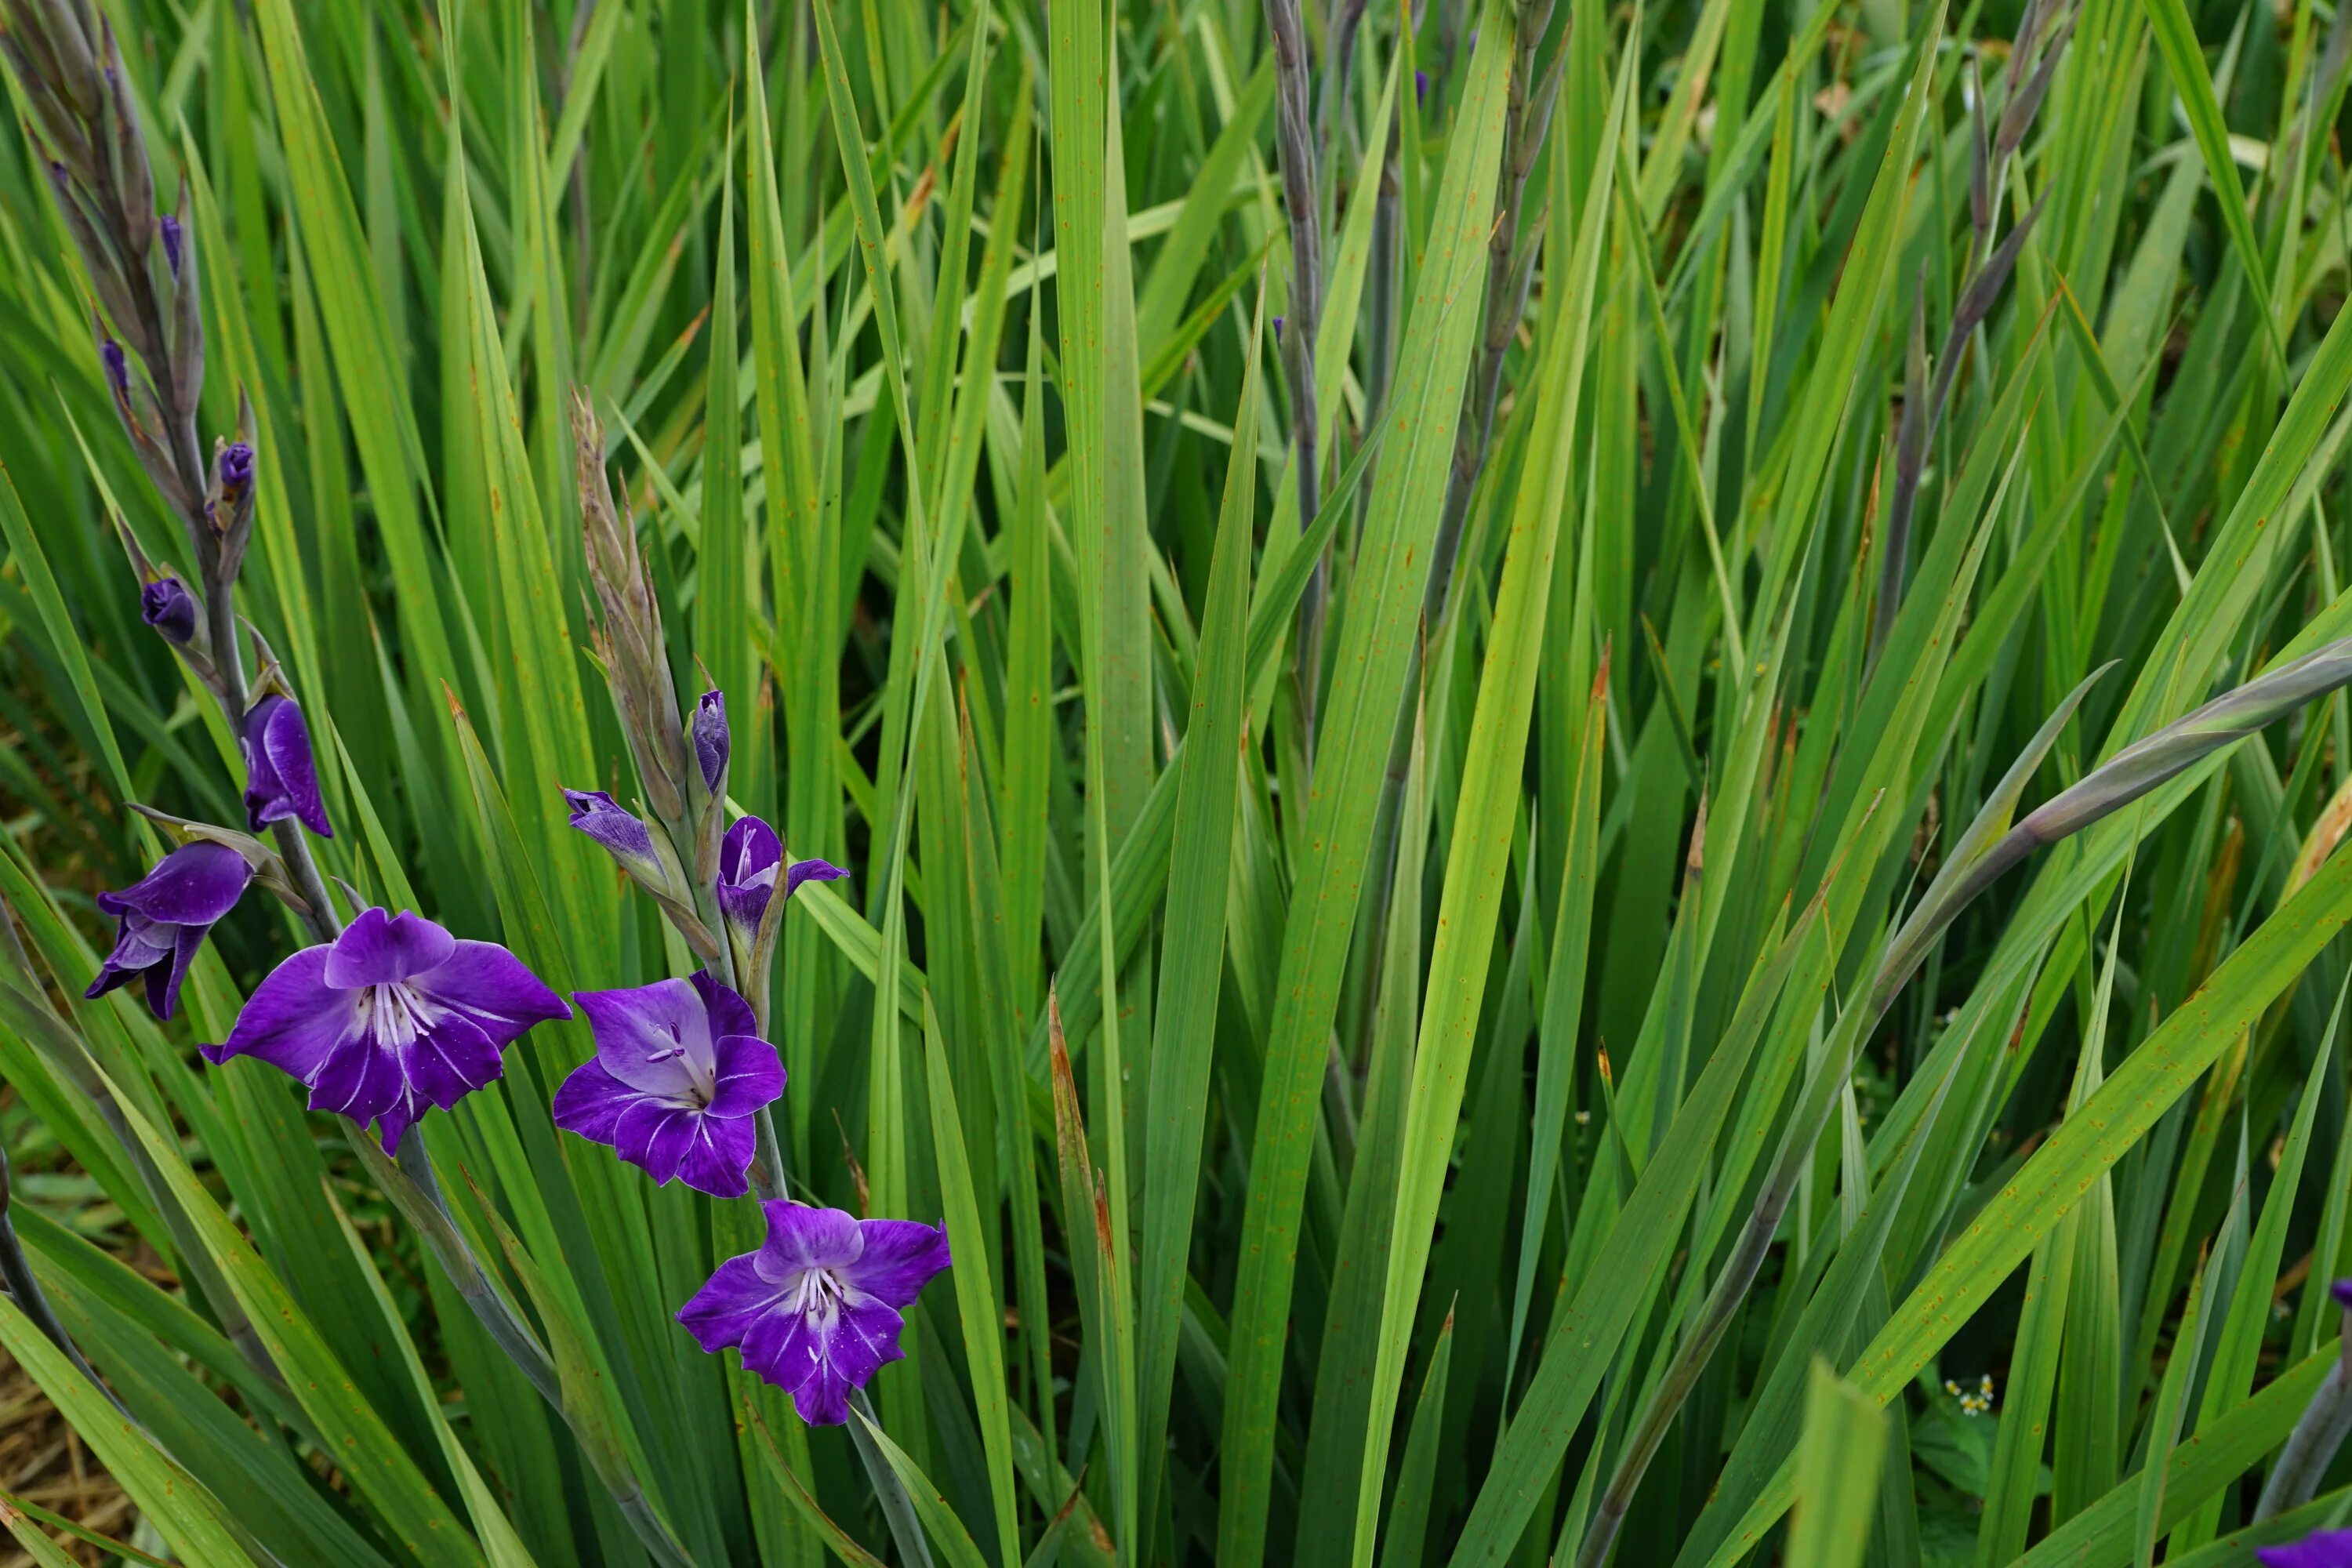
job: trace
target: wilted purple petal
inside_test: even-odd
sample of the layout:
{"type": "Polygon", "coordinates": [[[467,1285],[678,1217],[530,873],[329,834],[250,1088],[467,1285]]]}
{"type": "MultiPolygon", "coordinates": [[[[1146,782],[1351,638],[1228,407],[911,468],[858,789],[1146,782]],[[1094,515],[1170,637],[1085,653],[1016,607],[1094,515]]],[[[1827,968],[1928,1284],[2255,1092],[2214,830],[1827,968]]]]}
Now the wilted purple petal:
{"type": "Polygon", "coordinates": [[[731,752],[731,740],[723,690],[714,689],[701,695],[691,725],[691,741],[707,790],[716,795],[726,774],[731,752]]]}
{"type": "Polygon", "coordinates": [[[186,646],[193,638],[198,624],[198,609],[195,600],[177,576],[165,576],[142,586],[141,610],[142,621],[175,645],[186,646]]]}
{"type": "Polygon", "coordinates": [[[310,1089],[310,1106],[376,1124],[386,1152],[395,1152],[405,1131],[430,1107],[446,1107],[501,1075],[503,1048],[538,1022],[569,1016],[564,1002],[502,947],[457,939],[422,916],[371,909],[362,912],[336,942],[300,951],[281,963],[251,995],[226,1043],[201,1047],[214,1063],[249,1054],[287,1072],[310,1089]]]}
{"type": "Polygon", "coordinates": [[[814,1208],[782,1200],[762,1205],[770,1231],[760,1251],[726,1260],[677,1316],[707,1352],[737,1347],[746,1368],[790,1394],[801,1417],[811,1424],[837,1425],[847,1419],[847,1394],[866,1384],[882,1364],[900,1357],[901,1310],[950,1260],[944,1229],[897,1220],[858,1220],[840,1210],[814,1208]]]}
{"type": "Polygon", "coordinates": [[[245,797],[249,827],[255,831],[279,820],[294,817],[321,837],[333,837],[321,798],[307,725],[299,703],[273,691],[262,697],[247,714],[241,743],[249,775],[245,797]]]}
{"type": "Polygon", "coordinates": [[[150,1006],[160,1019],[172,1017],[185,973],[208,929],[233,908],[252,877],[251,869],[238,851],[218,843],[201,839],[172,851],[142,879],[123,889],[98,894],[97,907],[118,919],[117,942],[84,996],[91,1000],[142,976],[150,1006]]]}
{"type": "Polygon", "coordinates": [[[661,1183],[682,1178],[689,1186],[719,1197],[743,1194],[757,1138],[751,1119],[782,1094],[785,1074],[774,1047],[756,1036],[753,1014],[742,998],[702,972],[690,981],[669,979],[637,987],[574,994],[596,1039],[597,1054],[569,1075],[553,1100],[555,1124],[590,1141],[606,1144],[661,1183]]]}

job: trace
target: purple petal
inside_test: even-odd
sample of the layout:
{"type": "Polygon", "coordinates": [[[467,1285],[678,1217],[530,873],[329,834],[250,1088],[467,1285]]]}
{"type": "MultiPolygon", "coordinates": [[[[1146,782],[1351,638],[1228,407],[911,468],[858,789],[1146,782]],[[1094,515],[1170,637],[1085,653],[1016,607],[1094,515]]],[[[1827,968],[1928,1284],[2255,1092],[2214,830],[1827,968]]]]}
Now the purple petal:
{"type": "Polygon", "coordinates": [[[563,999],[504,947],[489,942],[458,939],[444,961],[410,977],[408,984],[419,993],[466,1016],[501,1050],[538,1023],[565,1019],[572,1014],[563,999]]]}
{"type": "Polygon", "coordinates": [[[200,1047],[207,1059],[215,1063],[250,1054],[309,1085],[318,1077],[332,1053],[348,1042],[361,1041],[371,1052],[362,1030],[357,994],[331,988],[323,978],[330,948],[322,944],[298,952],[279,963],[249,997],[225,1043],[200,1047]]]}
{"type": "Polygon", "coordinates": [[[779,1286],[789,1285],[812,1268],[839,1268],[856,1262],[865,1243],[856,1219],[843,1210],[814,1207],[779,1199],[762,1205],[769,1232],[756,1258],[762,1275],[779,1286]]]}
{"type": "Polygon", "coordinates": [[[130,391],[130,377],[126,356],[120,343],[110,336],[101,340],[100,354],[106,375],[117,397],[127,398],[130,391]]]}
{"type": "Polygon", "coordinates": [[[2319,1531],[2292,1543],[2258,1549],[2254,1556],[2269,1568],[2352,1568],[2352,1530],[2319,1531]]]}
{"type": "Polygon", "coordinates": [[[378,906],[362,910],[331,945],[324,972],[325,983],[341,990],[402,982],[445,963],[456,950],[456,941],[445,928],[410,910],[393,916],[378,906]]]}
{"type": "Polygon", "coordinates": [[[865,1385],[883,1363],[903,1358],[898,1338],[903,1321],[897,1311],[871,1301],[845,1300],[823,1312],[801,1313],[780,1310],[763,1315],[744,1335],[741,1347],[745,1367],[792,1394],[796,1412],[811,1425],[841,1425],[847,1420],[847,1394],[865,1385]]]}
{"type": "Polygon", "coordinates": [[[639,1092],[608,1072],[598,1058],[592,1058],[574,1069],[561,1085],[551,1102],[551,1114],[556,1125],[583,1138],[609,1146],[614,1140],[615,1127],[624,1110],[642,1098],[639,1092]]]}
{"type": "Polygon", "coordinates": [[[732,746],[723,690],[712,689],[700,697],[691,725],[691,741],[708,792],[717,795],[727,771],[732,746]]]}
{"type": "Polygon", "coordinates": [[[721,1036],[715,1043],[716,1085],[707,1113],[715,1118],[746,1118],[775,1101],[782,1092],[786,1075],[775,1047],[766,1040],[744,1033],[721,1036]]]}
{"type": "Polygon", "coordinates": [[[729,1119],[705,1114],[698,1118],[698,1136],[678,1170],[678,1178],[690,1187],[718,1198],[743,1197],[750,1190],[748,1172],[757,1146],[753,1123],[747,1119],[729,1119]]]}
{"type": "Polygon", "coordinates": [[[404,1064],[406,1079],[416,1093],[444,1110],[501,1075],[502,1066],[499,1046],[478,1024],[464,1015],[452,1011],[422,1034],[408,1047],[404,1064]]]}
{"type": "Polygon", "coordinates": [[[608,792],[566,790],[562,792],[571,810],[570,825],[596,840],[627,871],[641,880],[658,883],[665,879],[647,825],[620,805],[608,792]]]}
{"type": "Polygon", "coordinates": [[[176,279],[180,276],[183,260],[184,232],[182,224],[176,215],[165,214],[160,217],[158,226],[171,275],[176,279]]]}
{"type": "Polygon", "coordinates": [[[216,477],[222,489],[231,500],[240,496],[253,480],[255,456],[252,446],[241,439],[229,443],[220,449],[216,461],[216,477]]]}
{"type": "Polygon", "coordinates": [[[677,1321],[686,1327],[706,1352],[714,1353],[726,1347],[741,1345],[744,1336],[771,1307],[781,1302],[783,1293],[755,1268],[756,1254],[744,1254],[722,1262],[705,1284],[677,1314],[677,1321]]]}
{"type": "Polygon", "coordinates": [[[846,878],[849,872],[821,859],[812,858],[794,862],[786,873],[784,891],[787,899],[803,884],[810,880],[829,881],[846,878]]]}
{"type": "Polygon", "coordinates": [[[221,919],[234,907],[252,877],[251,869],[238,852],[216,841],[196,840],[172,851],[143,879],[121,891],[100,893],[95,901],[103,912],[119,916],[132,910],[152,921],[180,924],[208,925],[221,919]]]}
{"type": "Polygon", "coordinates": [[[396,1054],[380,1045],[371,1033],[359,1032],[334,1047],[310,1083],[310,1109],[341,1114],[364,1125],[406,1100],[409,1088],[396,1054]]]}
{"type": "Polygon", "coordinates": [[[716,1068],[707,1012],[695,988],[685,980],[668,979],[638,987],[574,994],[574,999],[589,1022],[597,1044],[598,1058],[612,1075],[643,1094],[682,1104],[695,1098],[701,1076],[716,1068]]]}
{"type": "Polygon", "coordinates": [[[2335,1281],[2330,1288],[2330,1293],[2340,1306],[2352,1310],[2352,1279],[2335,1281]]]}
{"type": "Polygon", "coordinates": [[[615,1126],[613,1146],[621,1158],[642,1168],[659,1185],[674,1179],[696,1137],[699,1113],[642,1096],[624,1110],[615,1126]]]}
{"type": "Polygon", "coordinates": [[[749,1004],[734,990],[715,979],[705,970],[698,970],[689,979],[704,1006],[710,1033],[715,1036],[756,1034],[758,1026],[749,1004]]]}
{"type": "Polygon", "coordinates": [[[897,1219],[869,1219],[858,1222],[865,1244],[861,1255],[841,1271],[845,1282],[893,1308],[901,1309],[910,1304],[929,1280],[951,1264],[945,1228],[897,1219]]]}

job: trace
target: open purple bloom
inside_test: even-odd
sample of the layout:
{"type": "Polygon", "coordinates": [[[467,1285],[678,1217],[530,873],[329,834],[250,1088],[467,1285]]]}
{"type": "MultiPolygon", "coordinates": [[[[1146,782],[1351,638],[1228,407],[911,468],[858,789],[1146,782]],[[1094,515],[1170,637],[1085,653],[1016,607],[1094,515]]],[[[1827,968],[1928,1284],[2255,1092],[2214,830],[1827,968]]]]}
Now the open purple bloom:
{"type": "Polygon", "coordinates": [[[307,725],[298,702],[273,691],[262,697],[247,713],[241,744],[249,774],[245,797],[249,827],[257,832],[267,825],[288,818],[298,819],[320,837],[333,837],[321,798],[307,725]]]}
{"type": "Polygon", "coordinates": [[[707,1353],[737,1347],[746,1368],[790,1394],[803,1421],[836,1426],[846,1421],[848,1394],[866,1384],[882,1364],[900,1358],[901,1312],[950,1261],[945,1228],[896,1219],[857,1219],[847,1213],[779,1200],[762,1205],[769,1229],[760,1250],[728,1259],[677,1315],[707,1353]]]}
{"type": "Polygon", "coordinates": [[[304,949],[280,963],[250,996],[225,1044],[201,1047],[213,1063],[249,1054],[291,1075],[310,1089],[310,1108],[340,1113],[362,1125],[376,1121],[385,1152],[395,1152],[406,1130],[431,1106],[445,1108],[502,1074],[502,1050],[539,1022],[569,1017],[566,1003],[507,950],[494,943],[459,940],[422,915],[369,908],[332,942],[304,949]]]}
{"type": "Polygon", "coordinates": [[[694,1189],[722,1198],[743,1195],[756,1143],[754,1117],[781,1095],[786,1075],[774,1047],[759,1037],[751,1008],[738,994],[698,971],[689,982],[671,978],[641,987],[573,994],[595,1037],[597,1054],[571,1074],[552,1100],[555,1124],[593,1142],[604,1143],[663,1184],[678,1177],[694,1189]]]}
{"type": "Polygon", "coordinates": [[[174,645],[185,646],[193,639],[197,626],[198,611],[195,600],[177,576],[166,576],[142,585],[141,598],[142,620],[174,645]]]}
{"type": "Polygon", "coordinates": [[[158,1018],[171,1018],[184,975],[210,927],[231,910],[251,879],[252,870],[239,852],[223,844],[200,839],[170,852],[145,878],[119,891],[100,892],[95,900],[100,910],[118,919],[117,942],[84,996],[93,1000],[143,975],[148,1004],[158,1018]]]}
{"type": "Polygon", "coordinates": [[[716,795],[726,774],[731,750],[731,741],[723,690],[713,689],[701,696],[690,725],[692,745],[708,791],[716,795]]]}
{"type": "Polygon", "coordinates": [[[2254,1556],[2268,1568],[2352,1568],[2352,1530],[2318,1531],[2294,1542],[2257,1549],[2254,1556]]]}
{"type": "Polygon", "coordinates": [[[166,214],[159,218],[159,229],[171,275],[176,279],[181,275],[184,238],[183,226],[177,216],[166,214]]]}
{"type": "Polygon", "coordinates": [[[608,791],[577,791],[566,788],[562,791],[571,811],[570,824],[595,840],[633,877],[658,888],[667,882],[648,829],[643,821],[619,805],[608,791]]]}

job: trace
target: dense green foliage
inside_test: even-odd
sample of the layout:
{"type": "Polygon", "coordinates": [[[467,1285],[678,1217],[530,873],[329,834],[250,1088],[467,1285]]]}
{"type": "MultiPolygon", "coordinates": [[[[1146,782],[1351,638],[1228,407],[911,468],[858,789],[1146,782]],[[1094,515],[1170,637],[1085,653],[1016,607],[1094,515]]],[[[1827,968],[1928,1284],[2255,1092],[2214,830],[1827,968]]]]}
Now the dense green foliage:
{"type": "MultiPolygon", "coordinates": [[[[2335,673],[2111,760],[2210,698],[2351,632],[2346,115],[2352,10],[2179,0],[1671,0],[1664,4],[991,0],[105,0],[159,192],[202,262],[204,447],[251,403],[259,491],[236,604],[305,705],[335,837],[308,845],[342,890],[510,947],[561,992],[687,974],[695,955],[568,817],[560,786],[646,791],[608,692],[571,416],[579,389],[646,558],[681,701],[716,685],[735,720],[731,804],[853,875],[793,897],[762,1016],[790,1072],[777,1126],[794,1196],[946,1225],[957,1262],[921,1299],[865,1424],[823,1428],[671,1321],[719,1261],[757,1244],[756,1210],[664,1185],[551,1124],[549,1096],[592,1047],[584,1022],[541,1025],[397,1167],[259,1061],[200,1059],[303,927],[259,891],[215,931],[168,1026],[124,993],[81,1001],[111,933],[91,900],[143,874],[170,838],[130,806],[239,827],[246,764],[214,693],[140,619],[136,559],[197,564],[120,420],[98,344],[110,318],[45,170],[52,131],[16,74],[0,174],[0,1123],[21,1179],[10,1214],[37,1282],[0,1300],[0,1333],[184,1563],[391,1566],[691,1561],[1305,1564],[2233,1563],[2352,1503],[2344,1467],[2258,1522],[2265,1476],[2339,1355],[2328,1281],[2352,1272],[2352,1139],[2341,1016],[2352,894],[2352,716],[2335,673]],[[551,1399],[500,1349],[499,1314],[545,1348],[551,1399]],[[42,1298],[121,1412],[38,1326],[42,1298]]],[[[12,34],[83,0],[9,0],[12,34]]]]}

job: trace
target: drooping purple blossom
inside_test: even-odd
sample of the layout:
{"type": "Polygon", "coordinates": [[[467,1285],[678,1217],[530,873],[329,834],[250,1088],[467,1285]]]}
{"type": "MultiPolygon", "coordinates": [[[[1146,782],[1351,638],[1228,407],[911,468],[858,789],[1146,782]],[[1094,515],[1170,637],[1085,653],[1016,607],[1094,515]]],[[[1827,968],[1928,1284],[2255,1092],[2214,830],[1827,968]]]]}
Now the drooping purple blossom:
{"type": "Polygon", "coordinates": [[[780,1097],[786,1075],[774,1047],[759,1037],[752,1010],[738,994],[698,970],[689,982],[671,978],[639,987],[573,994],[595,1037],[597,1054],[571,1073],[552,1100],[555,1124],[593,1142],[607,1144],[661,1184],[681,1178],[689,1187],[719,1197],[739,1197],[749,1190],[748,1173],[756,1147],[755,1115],[780,1097]]]}
{"type": "Polygon", "coordinates": [[[2352,1530],[2318,1531],[2294,1542],[2256,1549],[2255,1558],[2268,1568],[2352,1568],[2352,1530]]]}
{"type": "Polygon", "coordinates": [[[562,791],[571,811],[570,824],[600,844],[622,868],[638,879],[657,887],[667,880],[646,824],[621,806],[608,791],[577,791],[567,788],[562,791]]]}
{"type": "Polygon", "coordinates": [[[731,931],[748,949],[781,879],[785,898],[808,880],[833,880],[846,877],[847,871],[815,858],[785,865],[781,840],[765,820],[748,814],[730,826],[721,842],[716,890],[721,915],[731,931]]]}
{"type": "Polygon", "coordinates": [[[726,1260],[677,1316],[707,1353],[737,1347],[747,1369],[791,1395],[803,1422],[835,1426],[846,1421],[848,1394],[865,1385],[883,1364],[900,1358],[901,1313],[950,1261],[945,1228],[897,1219],[857,1219],[845,1212],[778,1200],[762,1205],[769,1233],[760,1250],[726,1260]]]}
{"type": "Polygon", "coordinates": [[[196,840],[172,851],[145,877],[121,890],[100,892],[95,901],[100,910],[118,919],[117,942],[84,996],[93,1000],[142,977],[149,1006],[158,1018],[171,1018],[187,970],[210,927],[232,910],[253,876],[251,868],[237,850],[212,840],[196,840]]]}
{"type": "Polygon", "coordinates": [[[725,778],[731,752],[731,741],[723,690],[712,689],[700,697],[691,724],[691,742],[708,792],[718,795],[725,778]]]}
{"type": "Polygon", "coordinates": [[[175,280],[181,276],[184,239],[183,226],[175,215],[166,214],[160,217],[158,226],[171,275],[175,280]]]}
{"type": "Polygon", "coordinates": [[[142,620],[174,645],[185,646],[192,641],[198,626],[198,607],[194,597],[177,576],[165,576],[143,584],[141,596],[142,620]]]}
{"type": "Polygon", "coordinates": [[[248,776],[245,797],[249,827],[256,831],[282,819],[295,818],[322,838],[333,836],[322,802],[307,724],[298,702],[278,692],[266,693],[247,713],[241,742],[248,776]]]}
{"type": "Polygon", "coordinates": [[[502,1074],[502,1050],[539,1022],[569,1017],[567,1004],[506,949],[494,943],[460,940],[419,914],[369,908],[333,942],[302,950],[280,963],[252,994],[226,1042],[201,1049],[215,1064],[247,1054],[280,1068],[310,1089],[310,1108],[339,1113],[363,1126],[376,1122],[385,1152],[395,1152],[405,1131],[431,1107],[446,1108],[502,1074]]]}

